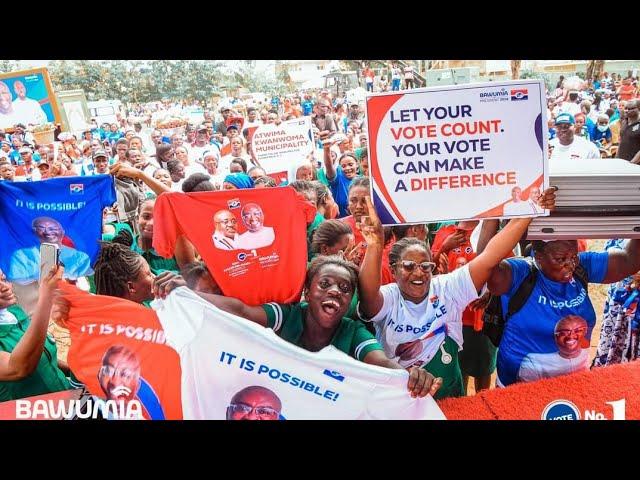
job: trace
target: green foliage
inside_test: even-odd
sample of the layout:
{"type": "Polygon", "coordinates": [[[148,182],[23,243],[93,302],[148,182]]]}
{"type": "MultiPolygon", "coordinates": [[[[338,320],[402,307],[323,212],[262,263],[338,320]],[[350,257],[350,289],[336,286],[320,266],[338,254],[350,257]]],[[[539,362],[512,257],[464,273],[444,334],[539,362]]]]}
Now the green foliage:
{"type": "Polygon", "coordinates": [[[553,90],[555,88],[555,84],[547,73],[538,72],[531,70],[520,70],[520,79],[540,79],[544,80],[546,86],[549,91],[553,90]]]}
{"type": "MultiPolygon", "coordinates": [[[[253,91],[266,93],[284,90],[284,83],[275,78],[270,78],[263,73],[255,71],[255,62],[243,61],[231,68],[218,61],[200,60],[167,60],[139,61],[117,60],[111,61],[64,60],[51,62],[48,67],[55,91],[78,89],[84,90],[88,100],[109,99],[118,99],[125,102],[143,102],[164,100],[191,100],[206,101],[228,89],[243,87],[253,91]]],[[[4,68],[7,61],[0,61],[0,71],[4,68]]]]}

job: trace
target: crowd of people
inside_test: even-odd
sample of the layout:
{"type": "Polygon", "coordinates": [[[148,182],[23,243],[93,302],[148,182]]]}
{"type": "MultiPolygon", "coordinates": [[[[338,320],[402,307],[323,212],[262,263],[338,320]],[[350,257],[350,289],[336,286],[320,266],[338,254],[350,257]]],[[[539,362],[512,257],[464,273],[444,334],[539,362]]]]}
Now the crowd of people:
{"type": "MultiPolygon", "coordinates": [[[[302,93],[264,105],[243,105],[226,102],[215,110],[204,109],[202,122],[171,129],[149,128],[149,123],[126,120],[146,117],[163,110],[179,115],[179,104],[155,104],[152,111],[136,105],[116,123],[98,125],[97,121],[78,138],[68,132],[58,132],[54,144],[38,145],[25,125],[16,125],[11,133],[0,132],[0,182],[41,182],[55,177],[113,175],[118,202],[103,210],[101,248],[92,275],[74,280],[78,287],[96,294],[123,298],[148,306],[154,297],[164,297],[177,287],[186,286],[221,309],[270,329],[279,321],[300,324],[300,335],[294,340],[278,329],[280,337],[313,352],[332,344],[362,362],[411,372],[407,388],[413,396],[433,395],[436,399],[466,395],[469,378],[474,377],[476,391],[493,387],[492,376],[497,369],[496,387],[589,369],[588,346],[597,319],[585,282],[611,284],[594,367],[629,361],[639,358],[637,309],[640,287],[640,241],[614,240],[601,252],[588,252],[575,240],[521,242],[531,219],[450,222],[383,227],[371,203],[366,120],[363,105],[335,98],[325,89],[316,94],[302,93]],[[307,225],[308,268],[301,301],[296,304],[251,306],[226,295],[192,244],[183,237],[177,242],[173,258],[163,258],[153,249],[154,229],[165,220],[154,214],[154,199],[167,192],[202,192],[279,187],[293,188],[317,209],[314,220],[307,225]],[[315,150],[306,158],[301,158],[294,177],[282,182],[269,176],[252,151],[250,127],[277,123],[305,116],[312,117],[315,150]],[[507,321],[497,345],[484,332],[485,309],[496,296],[507,321]],[[529,295],[514,312],[512,300],[528,281],[532,286],[529,295]],[[353,345],[368,345],[354,353],[353,345]]],[[[562,79],[548,97],[550,159],[615,156],[640,164],[640,116],[636,78],[604,75],[591,83],[562,79]]],[[[11,284],[0,272],[0,401],[67,389],[78,382],[47,336],[50,318],[64,314],[64,307],[54,305],[54,288],[64,269],[61,265],[30,286],[11,284]],[[31,288],[37,294],[16,296],[15,289],[31,288]]],[[[256,240],[257,230],[238,235],[234,218],[222,209],[213,219],[216,227],[212,240],[217,249],[233,250],[256,240]]],[[[395,66],[381,90],[414,87],[410,73],[395,66]]],[[[64,231],[52,220],[38,220],[46,241],[64,245],[64,231]]],[[[259,207],[246,204],[241,215],[247,225],[262,224],[263,214],[259,207]]],[[[536,194],[537,207],[555,209],[555,193],[553,188],[536,194]]],[[[260,229],[260,246],[273,242],[273,230],[260,229]]],[[[372,76],[365,70],[367,90],[373,90],[372,76]]],[[[3,257],[17,253],[1,250],[3,257]]]]}

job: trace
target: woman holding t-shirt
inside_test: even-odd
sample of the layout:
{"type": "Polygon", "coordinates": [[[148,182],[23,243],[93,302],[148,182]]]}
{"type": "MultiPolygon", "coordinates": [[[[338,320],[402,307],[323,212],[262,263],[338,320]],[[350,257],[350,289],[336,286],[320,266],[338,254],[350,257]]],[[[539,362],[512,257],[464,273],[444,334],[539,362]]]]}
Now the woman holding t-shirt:
{"type": "MultiPolygon", "coordinates": [[[[435,398],[441,398],[464,395],[462,376],[458,360],[458,351],[462,349],[462,314],[467,305],[478,298],[478,293],[490,278],[497,264],[511,252],[531,222],[530,218],[514,219],[490,241],[482,253],[470,260],[468,264],[449,273],[432,277],[436,264],[431,261],[431,253],[425,242],[415,238],[405,238],[395,243],[389,253],[389,263],[396,282],[381,286],[381,267],[384,244],[383,227],[367,195],[368,216],[361,217],[360,228],[368,246],[361,268],[358,291],[360,296],[359,313],[361,318],[374,323],[378,340],[383,346],[387,357],[397,360],[404,368],[419,366],[436,376],[443,378],[443,384],[435,398]]],[[[553,189],[549,189],[540,197],[541,205],[552,210],[555,206],[555,194],[553,189]]]]}
{"type": "MultiPolygon", "coordinates": [[[[385,355],[380,345],[362,323],[345,317],[358,283],[358,267],[338,256],[321,256],[312,261],[307,271],[304,286],[304,294],[305,302],[286,304],[270,303],[259,306],[250,306],[235,298],[197,292],[200,296],[222,310],[274,330],[276,334],[285,340],[309,351],[316,352],[330,345],[360,361],[370,364],[393,369],[403,369],[399,363],[385,355]]],[[[428,394],[435,395],[442,381],[421,368],[409,368],[409,376],[407,387],[413,397],[422,397],[428,394]]],[[[157,277],[154,284],[154,293],[163,299],[174,288],[187,285],[181,277],[170,277],[167,272],[157,277]]]]}

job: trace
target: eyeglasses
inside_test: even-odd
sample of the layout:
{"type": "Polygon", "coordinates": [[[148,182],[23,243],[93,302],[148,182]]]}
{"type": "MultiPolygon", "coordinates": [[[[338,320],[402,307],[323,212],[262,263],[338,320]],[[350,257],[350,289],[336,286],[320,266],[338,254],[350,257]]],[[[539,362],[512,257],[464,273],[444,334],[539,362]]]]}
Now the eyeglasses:
{"type": "Polygon", "coordinates": [[[579,336],[580,335],[584,335],[586,332],[587,328],[585,327],[576,327],[578,328],[570,329],[561,329],[555,332],[556,337],[557,336],[568,336],[574,334],[579,336]]]}
{"type": "Polygon", "coordinates": [[[225,225],[229,225],[229,224],[233,225],[237,224],[237,220],[235,219],[224,219],[226,220],[217,221],[216,223],[222,224],[225,225]]]}
{"type": "Polygon", "coordinates": [[[567,130],[571,128],[571,125],[569,124],[558,124],[555,126],[556,130],[567,130]]]}
{"type": "Polygon", "coordinates": [[[399,263],[405,271],[409,272],[409,273],[413,272],[418,265],[424,273],[432,273],[436,266],[436,264],[432,262],[423,262],[418,264],[417,262],[408,260],[403,260],[403,261],[392,264],[393,267],[399,263]]]}
{"type": "Polygon", "coordinates": [[[234,414],[239,414],[248,415],[253,411],[261,419],[277,419],[279,416],[279,412],[272,408],[267,406],[259,406],[253,407],[249,405],[242,403],[233,403],[229,405],[230,412],[234,414]]]}
{"type": "Polygon", "coordinates": [[[39,233],[52,234],[59,234],[61,230],[57,227],[49,227],[35,226],[35,231],[39,233]]]}
{"type": "Polygon", "coordinates": [[[125,381],[130,381],[135,375],[135,370],[127,368],[116,368],[111,365],[103,365],[100,370],[100,375],[113,378],[119,373],[119,378],[125,381]]]}

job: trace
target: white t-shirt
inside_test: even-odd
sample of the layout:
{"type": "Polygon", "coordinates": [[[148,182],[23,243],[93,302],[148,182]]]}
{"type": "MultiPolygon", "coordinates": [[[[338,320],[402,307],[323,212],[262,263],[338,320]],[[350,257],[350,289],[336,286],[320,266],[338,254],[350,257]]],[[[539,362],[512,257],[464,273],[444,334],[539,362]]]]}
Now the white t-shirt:
{"type": "Polygon", "coordinates": [[[409,65],[407,66],[405,66],[403,70],[405,79],[413,79],[413,66],[409,65]]]}
{"type": "Polygon", "coordinates": [[[538,380],[544,378],[550,378],[575,372],[588,370],[589,348],[581,349],[580,355],[574,358],[569,359],[561,357],[558,352],[552,353],[529,353],[522,361],[518,375],[518,380],[527,382],[538,380]]]}
{"type": "Polygon", "coordinates": [[[557,137],[549,141],[549,143],[553,148],[550,158],[550,160],[561,159],[597,158],[601,158],[598,148],[591,142],[583,138],[576,135],[572,143],[569,146],[561,145],[557,137]]]}
{"type": "Polygon", "coordinates": [[[263,228],[257,232],[247,231],[240,235],[237,242],[237,248],[249,250],[265,247],[271,245],[275,238],[274,229],[270,227],[263,226],[263,228]]]}
{"type": "Polygon", "coordinates": [[[417,363],[421,365],[427,364],[438,351],[446,336],[452,338],[458,345],[460,351],[463,345],[462,328],[462,313],[469,303],[479,297],[471,278],[468,264],[448,274],[440,275],[432,278],[428,296],[423,302],[416,304],[405,299],[396,283],[384,285],[380,288],[384,300],[382,308],[370,321],[374,323],[377,339],[383,347],[388,358],[396,360],[404,367],[409,367],[417,363]],[[403,358],[396,354],[399,345],[407,343],[427,337],[422,343],[422,349],[413,347],[411,352],[403,352],[402,346],[398,354],[404,353],[403,358]]]}
{"type": "Polygon", "coordinates": [[[245,387],[256,386],[270,390],[281,402],[280,414],[283,419],[444,419],[444,415],[430,396],[412,399],[407,390],[408,373],[404,370],[383,368],[359,362],[330,345],[318,352],[311,352],[298,347],[278,337],[274,331],[227,313],[207,302],[185,287],[175,289],[165,300],[155,300],[152,304],[166,335],[167,343],[180,355],[181,369],[181,394],[184,419],[225,419],[230,400],[245,387]]]}

